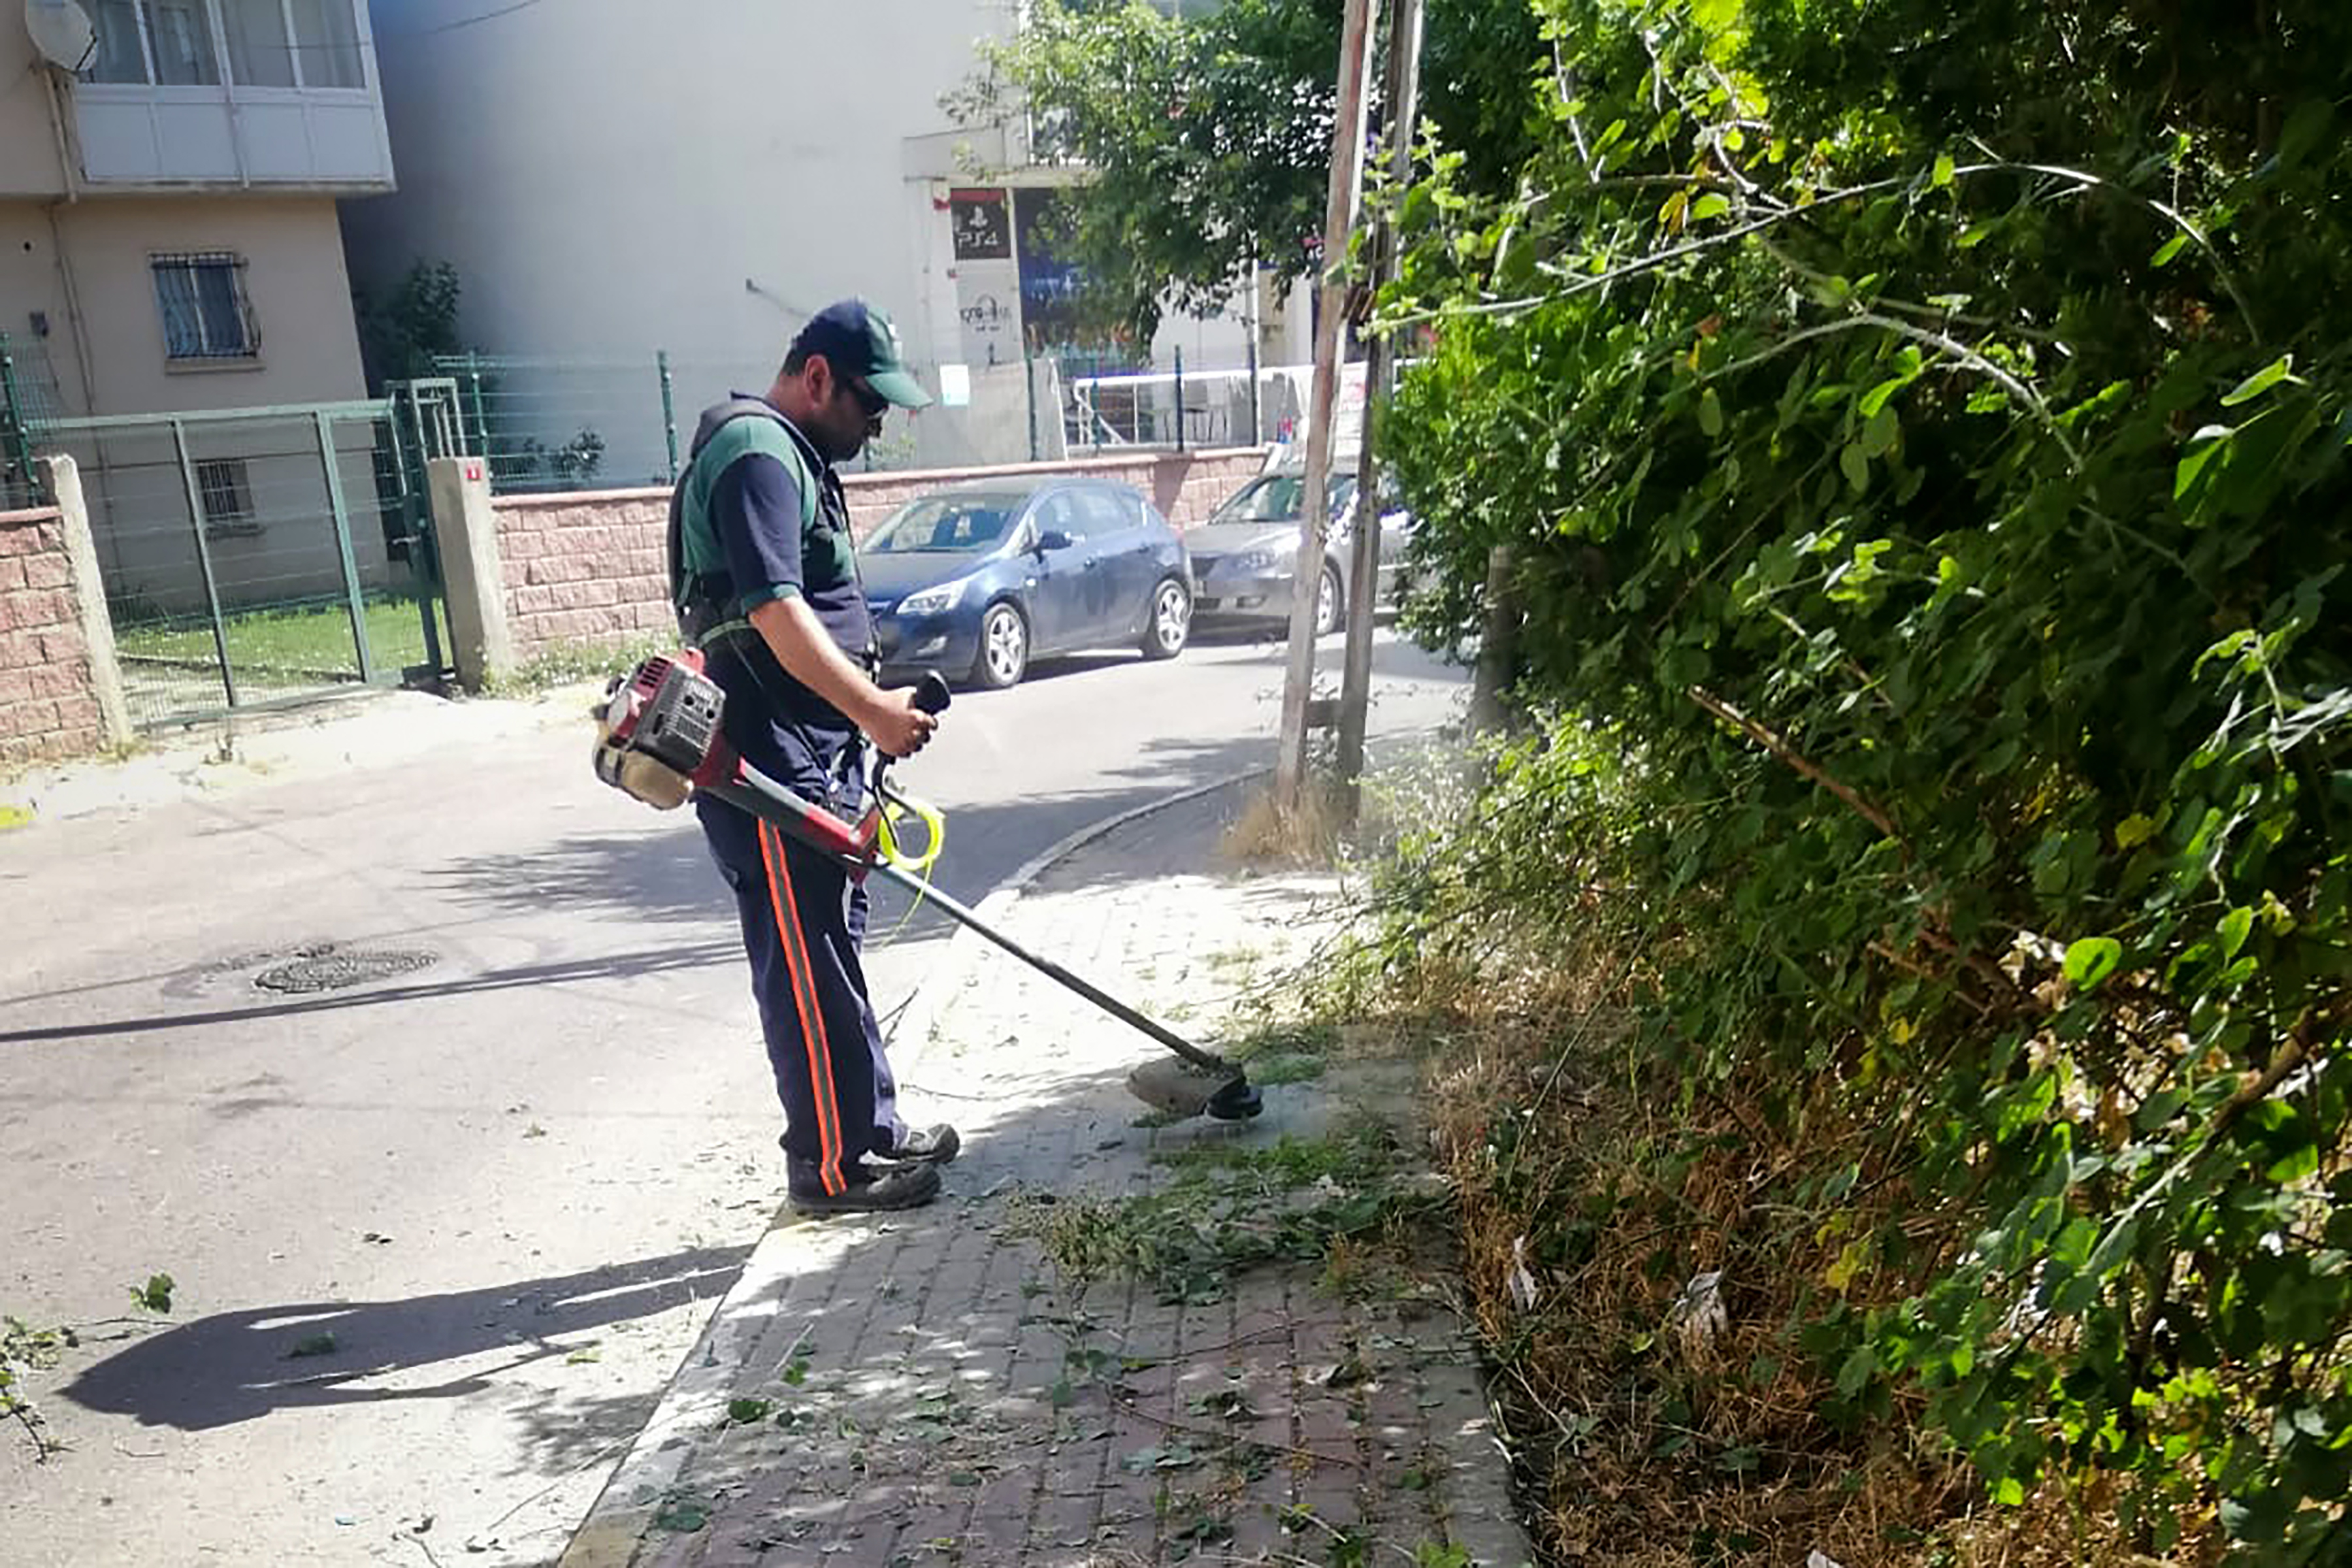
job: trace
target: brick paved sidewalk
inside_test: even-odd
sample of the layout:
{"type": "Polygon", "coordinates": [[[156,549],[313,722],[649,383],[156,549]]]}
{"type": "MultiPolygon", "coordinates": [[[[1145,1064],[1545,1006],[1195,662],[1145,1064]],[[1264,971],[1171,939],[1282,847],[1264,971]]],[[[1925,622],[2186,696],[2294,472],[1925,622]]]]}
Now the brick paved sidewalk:
{"type": "MultiPolygon", "coordinates": [[[[1209,1142],[1267,1147],[1346,1115],[1350,1089],[1335,1079],[1266,1089],[1266,1115],[1240,1128],[1200,1121],[1153,1130],[1122,1085],[1126,1071],[1159,1047],[967,932],[930,989],[929,1022],[893,1047],[911,1115],[956,1121],[968,1141],[938,1205],[876,1222],[779,1219],[563,1560],[564,1568],[665,1564],[1019,1565],[1084,1568],[1171,1563],[1518,1565],[1531,1557],[1513,1516],[1469,1341],[1434,1290],[1355,1300],[1318,1289],[1313,1268],[1273,1265],[1241,1275],[1213,1304],[1173,1305],[1125,1277],[1074,1288],[1013,1220],[1021,1203],[1146,1192],[1167,1173],[1150,1156],[1209,1142]]],[[[1240,796],[1227,790],[1120,826],[1045,870],[1006,917],[1013,934],[1181,1029],[1212,1039],[1234,1023],[1235,994],[1307,952],[1329,928],[1334,884],[1313,877],[1240,877],[1213,868],[1213,845],[1240,796]]]]}

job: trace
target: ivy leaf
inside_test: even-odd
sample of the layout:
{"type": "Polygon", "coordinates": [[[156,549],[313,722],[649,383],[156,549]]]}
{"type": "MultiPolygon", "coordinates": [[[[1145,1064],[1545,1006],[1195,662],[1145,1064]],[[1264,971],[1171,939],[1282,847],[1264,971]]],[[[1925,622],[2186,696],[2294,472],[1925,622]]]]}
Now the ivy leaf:
{"type": "Polygon", "coordinates": [[[2119,966],[2123,952],[2121,943],[2111,937],[2094,937],[2078,940],[2067,949],[2063,961],[2063,972],[2066,979],[2079,989],[2094,990],[2119,966]]]}
{"type": "Polygon", "coordinates": [[[2223,407],[2236,407],[2252,400],[2283,382],[2293,380],[2293,354],[2286,354],[2245,379],[2221,400],[2223,407]]]}

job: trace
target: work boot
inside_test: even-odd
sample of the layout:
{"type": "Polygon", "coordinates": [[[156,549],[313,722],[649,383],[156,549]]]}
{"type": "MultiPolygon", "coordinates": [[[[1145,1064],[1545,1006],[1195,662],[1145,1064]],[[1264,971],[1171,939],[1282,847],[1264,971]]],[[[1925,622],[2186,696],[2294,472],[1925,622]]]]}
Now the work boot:
{"type": "Polygon", "coordinates": [[[961,1138],[955,1128],[941,1122],[927,1128],[907,1130],[889,1150],[876,1152],[875,1159],[896,1164],[916,1163],[943,1165],[952,1162],[960,1152],[961,1138]]]}
{"type": "Polygon", "coordinates": [[[941,1188],[937,1169],[924,1164],[877,1166],[856,1163],[845,1169],[845,1187],[839,1193],[828,1193],[814,1163],[788,1156],[788,1194],[791,1206],[799,1213],[814,1215],[911,1209],[933,1201],[941,1188]]]}

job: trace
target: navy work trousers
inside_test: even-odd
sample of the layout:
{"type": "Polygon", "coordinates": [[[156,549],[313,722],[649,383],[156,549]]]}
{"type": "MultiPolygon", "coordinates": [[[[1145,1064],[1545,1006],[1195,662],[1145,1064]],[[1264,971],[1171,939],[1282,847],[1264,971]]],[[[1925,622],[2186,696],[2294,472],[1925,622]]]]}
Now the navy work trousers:
{"type": "Polygon", "coordinates": [[[896,1093],[859,958],[869,910],[866,892],[839,863],[730,805],[699,794],[695,802],[711,853],[736,901],[766,1047],[785,1118],[784,1150],[815,1169],[827,1194],[843,1192],[866,1153],[888,1154],[905,1131],[895,1110],[896,1093]]]}

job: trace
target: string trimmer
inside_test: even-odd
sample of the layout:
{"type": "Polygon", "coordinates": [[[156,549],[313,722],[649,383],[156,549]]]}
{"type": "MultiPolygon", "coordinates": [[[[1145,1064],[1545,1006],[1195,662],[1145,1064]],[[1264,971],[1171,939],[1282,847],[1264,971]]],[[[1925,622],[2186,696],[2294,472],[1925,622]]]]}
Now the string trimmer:
{"type": "MultiPolygon", "coordinates": [[[[626,679],[615,680],[600,718],[594,763],[599,779],[659,809],[676,809],[699,790],[739,807],[838,862],[861,882],[870,872],[908,889],[979,935],[1156,1041],[1174,1058],[1139,1068],[1129,1077],[1129,1089],[1148,1104],[1168,1114],[1240,1121],[1260,1114],[1263,1100],[1240,1067],[1183,1037],[1054,962],[1024,947],[917,874],[935,855],[940,833],[940,817],[890,788],[886,756],[874,768],[871,804],[859,823],[848,824],[762,774],[736,753],[720,727],[727,695],[706,673],[698,651],[646,658],[626,679]],[[913,811],[927,822],[930,842],[924,856],[911,860],[899,853],[891,825],[892,807],[913,811]]],[[[915,702],[936,714],[951,700],[946,683],[934,671],[922,678],[915,702]]]]}

